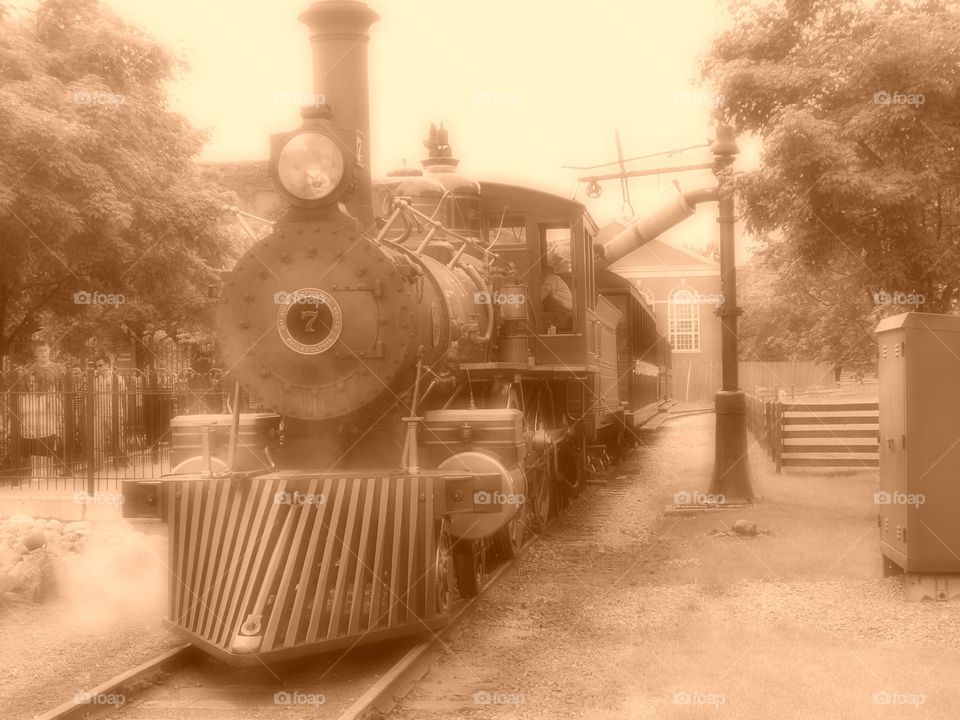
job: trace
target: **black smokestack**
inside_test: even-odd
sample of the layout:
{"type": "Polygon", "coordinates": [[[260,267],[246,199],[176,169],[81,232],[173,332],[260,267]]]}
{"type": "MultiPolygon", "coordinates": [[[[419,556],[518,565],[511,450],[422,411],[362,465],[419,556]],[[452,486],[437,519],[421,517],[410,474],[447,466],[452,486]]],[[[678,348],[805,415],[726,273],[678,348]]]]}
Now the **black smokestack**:
{"type": "Polygon", "coordinates": [[[373,227],[372,191],[369,164],[370,153],[369,130],[369,98],[367,50],[370,27],[380,16],[364,3],[356,0],[324,0],[314,3],[298,18],[309,27],[313,58],[315,94],[323,97],[332,110],[334,124],[340,128],[360,131],[362,139],[362,167],[358,169],[358,188],[346,202],[347,208],[361,223],[362,228],[373,227]]]}

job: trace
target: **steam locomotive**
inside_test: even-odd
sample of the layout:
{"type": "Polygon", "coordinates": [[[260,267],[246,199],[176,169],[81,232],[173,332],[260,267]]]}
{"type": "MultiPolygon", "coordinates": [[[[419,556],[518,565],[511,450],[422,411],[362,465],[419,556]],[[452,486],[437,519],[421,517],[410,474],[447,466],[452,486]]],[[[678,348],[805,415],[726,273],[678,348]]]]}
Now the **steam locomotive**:
{"type": "Polygon", "coordinates": [[[269,662],[437,628],[448,622],[455,594],[470,596],[480,592],[490,557],[517,555],[527,533],[543,529],[563,498],[580,491],[587,473],[615,462],[633,433],[668,396],[669,345],[657,332],[652,311],[631,284],[603,267],[691,213],[696,197],[677,196],[670,205],[596,249],[597,228],[582,204],[538,190],[462,177],[443,127],[432,129],[422,170],[405,169],[373,182],[368,167],[367,32],[378,15],[356,0],[322,0],[299,18],[311,29],[316,93],[330,104],[303,109],[301,128],[271,138],[271,174],[290,209],[271,234],[253,245],[225,277],[217,321],[219,342],[232,379],[272,412],[174,418],[171,475],[124,490],[142,495],[125,509],[151,503],[170,526],[170,626],[174,631],[229,664],[269,662]],[[541,287],[551,273],[569,289],[569,317],[561,324],[543,307],[541,287]]]}

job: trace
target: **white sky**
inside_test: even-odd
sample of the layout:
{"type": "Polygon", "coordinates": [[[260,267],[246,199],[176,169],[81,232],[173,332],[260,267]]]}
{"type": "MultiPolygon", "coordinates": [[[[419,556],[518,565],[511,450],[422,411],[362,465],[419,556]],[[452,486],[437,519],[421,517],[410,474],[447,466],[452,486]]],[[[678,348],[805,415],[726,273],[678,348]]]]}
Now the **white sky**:
{"type": "MultiPolygon", "coordinates": [[[[619,128],[626,157],[702,143],[711,136],[709,95],[697,87],[698,61],[726,17],[717,0],[593,0],[589,3],[539,0],[368,0],[382,18],[370,29],[371,133],[368,144],[374,175],[421,160],[428,123],[443,121],[462,172],[474,178],[518,181],[569,196],[577,173],[560,166],[597,164],[615,159],[614,130],[619,128]]],[[[227,160],[267,158],[269,133],[291,130],[299,125],[298,102],[283,102],[283,98],[313,90],[307,28],[296,19],[309,0],[232,1],[222,0],[105,0],[123,19],[144,28],[187,59],[190,68],[173,87],[173,105],[196,125],[213,131],[202,159],[227,160]]],[[[657,193],[670,191],[673,177],[688,186],[710,181],[708,172],[630,181],[635,207],[639,213],[657,203],[657,193]]],[[[674,232],[672,240],[705,244],[716,231],[715,211],[706,207],[674,232]]],[[[599,201],[586,200],[582,187],[578,194],[601,224],[621,211],[620,189],[612,180],[599,201]]],[[[711,159],[705,150],[655,162],[677,164],[711,159]]]]}

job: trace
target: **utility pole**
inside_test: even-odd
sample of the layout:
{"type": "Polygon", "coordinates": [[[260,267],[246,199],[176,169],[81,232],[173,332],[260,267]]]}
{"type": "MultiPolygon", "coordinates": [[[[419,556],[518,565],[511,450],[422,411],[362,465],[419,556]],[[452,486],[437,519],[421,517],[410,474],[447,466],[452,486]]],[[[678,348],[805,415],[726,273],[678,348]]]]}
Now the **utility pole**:
{"type": "Polygon", "coordinates": [[[722,303],[715,313],[721,317],[721,350],[722,386],[715,396],[716,422],[715,447],[715,459],[709,494],[715,496],[719,505],[750,503],[755,497],[751,482],[748,464],[746,414],[746,394],[739,388],[737,319],[742,310],[737,306],[736,268],[734,231],[735,221],[735,203],[730,181],[733,162],[739,151],[732,128],[725,125],[718,127],[715,142],[710,146],[715,158],[713,171],[718,181],[718,223],[720,227],[720,259],[722,303]]]}
{"type": "MultiPolygon", "coordinates": [[[[599,197],[601,181],[619,179],[622,187],[627,178],[697,170],[710,168],[717,177],[717,187],[691,190],[677,194],[661,207],[648,214],[606,242],[594,265],[602,270],[692,215],[697,204],[716,201],[718,206],[717,222],[720,226],[720,287],[724,300],[715,313],[720,317],[721,364],[724,382],[715,396],[717,419],[713,471],[709,490],[710,502],[699,506],[704,508],[742,505],[753,502],[754,495],[747,458],[747,395],[741,390],[737,361],[737,317],[741,312],[737,304],[737,271],[734,226],[736,216],[730,179],[734,159],[740,151],[733,128],[728,125],[720,125],[710,150],[713,154],[713,164],[684,165],[627,171],[619,148],[617,162],[576,169],[593,170],[617,164],[619,171],[581,177],[580,182],[587,183],[587,195],[599,197]]],[[[671,155],[689,148],[644,156],[671,155]]]]}

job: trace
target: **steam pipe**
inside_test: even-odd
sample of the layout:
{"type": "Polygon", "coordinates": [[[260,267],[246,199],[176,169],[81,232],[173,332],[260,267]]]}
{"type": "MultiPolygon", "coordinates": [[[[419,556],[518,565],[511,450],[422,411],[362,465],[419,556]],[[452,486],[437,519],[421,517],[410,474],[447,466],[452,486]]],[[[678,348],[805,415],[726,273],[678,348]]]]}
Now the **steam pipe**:
{"type": "MultiPolygon", "coordinates": [[[[480,290],[480,292],[489,293],[490,289],[478,272],[472,265],[466,264],[461,265],[468,275],[476,283],[480,290]]],[[[492,338],[495,315],[492,301],[486,305],[487,309],[488,323],[484,337],[489,342],[492,338]]]]}
{"type": "Polygon", "coordinates": [[[381,244],[397,219],[404,209],[401,206],[397,205],[393,212],[378,233],[374,241],[377,245],[381,244]]]}
{"type": "Polygon", "coordinates": [[[234,389],[232,415],[227,460],[227,471],[233,471],[235,466],[239,432],[240,420],[240,383],[236,382],[234,389]]]}
{"type": "Polygon", "coordinates": [[[633,225],[619,233],[603,245],[604,257],[595,259],[595,269],[603,269],[659,236],[667,230],[693,214],[696,205],[702,202],[717,201],[719,197],[717,188],[705,188],[682,192],[652,213],[642,218],[633,225]]]}
{"type": "Polygon", "coordinates": [[[367,50],[370,26],[379,19],[379,15],[364,3],[356,0],[324,0],[314,3],[298,17],[309,27],[314,69],[314,91],[318,100],[330,106],[335,124],[342,129],[358,131],[358,149],[362,149],[363,161],[357,169],[358,188],[345,203],[349,212],[366,228],[374,225],[371,176],[369,168],[370,140],[368,67],[367,50]]]}

